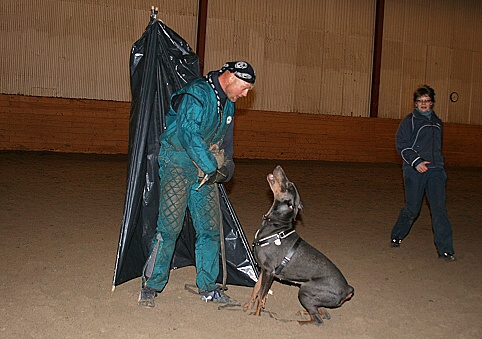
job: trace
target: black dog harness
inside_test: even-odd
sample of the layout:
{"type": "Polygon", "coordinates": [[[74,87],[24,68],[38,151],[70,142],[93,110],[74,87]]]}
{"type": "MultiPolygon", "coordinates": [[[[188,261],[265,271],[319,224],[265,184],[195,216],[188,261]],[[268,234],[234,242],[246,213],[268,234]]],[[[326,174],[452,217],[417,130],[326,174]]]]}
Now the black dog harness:
{"type": "Polygon", "coordinates": [[[281,263],[276,267],[275,271],[275,275],[279,275],[283,269],[289,262],[296,251],[299,245],[302,241],[301,237],[298,237],[297,241],[293,245],[288,252],[288,253],[283,259],[281,263]]]}
{"type": "MultiPolygon", "coordinates": [[[[278,246],[281,245],[281,239],[284,239],[291,235],[295,233],[294,228],[289,230],[283,231],[258,240],[253,243],[253,247],[257,246],[262,247],[273,243],[278,246]]],[[[278,276],[280,273],[289,262],[295,253],[299,245],[303,241],[298,234],[298,239],[289,250],[287,254],[276,268],[274,273],[278,276]]],[[[255,238],[256,240],[257,235],[256,233],[255,238]]]]}

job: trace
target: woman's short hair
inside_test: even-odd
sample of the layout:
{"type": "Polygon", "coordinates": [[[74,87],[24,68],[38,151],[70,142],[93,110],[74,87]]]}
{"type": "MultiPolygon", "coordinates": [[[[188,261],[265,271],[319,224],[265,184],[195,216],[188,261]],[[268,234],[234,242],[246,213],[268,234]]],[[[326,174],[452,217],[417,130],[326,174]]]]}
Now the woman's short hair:
{"type": "Polygon", "coordinates": [[[435,102],[435,93],[434,89],[427,85],[423,85],[414,92],[414,102],[416,102],[421,96],[428,95],[433,103],[435,102]]]}

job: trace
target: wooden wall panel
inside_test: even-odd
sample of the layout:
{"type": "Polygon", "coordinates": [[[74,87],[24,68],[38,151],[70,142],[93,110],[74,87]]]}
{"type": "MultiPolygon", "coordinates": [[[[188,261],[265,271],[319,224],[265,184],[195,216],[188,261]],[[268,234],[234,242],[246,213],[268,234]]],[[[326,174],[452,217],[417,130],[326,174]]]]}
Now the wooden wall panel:
{"type": "Polygon", "coordinates": [[[469,106],[470,107],[469,114],[469,120],[471,124],[482,125],[482,115],[481,111],[482,105],[482,66],[482,52],[473,52],[473,57],[471,81],[473,85],[471,89],[470,95],[469,106]]]}
{"type": "Polygon", "coordinates": [[[401,75],[401,95],[399,108],[401,111],[401,119],[413,110],[414,106],[413,97],[413,93],[416,88],[421,85],[428,84],[425,80],[426,69],[425,58],[427,47],[416,43],[406,44],[403,53],[404,58],[403,71],[401,75]]]}
{"type": "MultiPolygon", "coordinates": [[[[457,50],[478,50],[480,51],[482,39],[481,35],[482,31],[481,19],[482,11],[482,1],[460,0],[452,0],[450,1],[444,2],[446,5],[445,10],[442,14],[447,23],[450,23],[452,34],[448,36],[451,37],[451,47],[457,50]]],[[[437,0],[432,0],[435,7],[437,4],[437,0]]]]}
{"type": "Polygon", "coordinates": [[[9,150],[57,151],[62,152],[112,154],[128,152],[128,130],[130,103],[121,102],[75,99],[69,99],[7,95],[0,95],[0,150],[9,150]]]}
{"type": "Polygon", "coordinates": [[[385,6],[379,107],[393,106],[392,108],[379,110],[379,116],[386,118],[401,118],[414,107],[412,96],[415,89],[420,85],[427,84],[433,87],[437,94],[437,104],[435,109],[444,121],[465,124],[478,124],[482,119],[482,110],[479,105],[473,105],[478,100],[472,93],[480,93],[479,77],[473,77],[474,72],[479,74],[482,67],[480,60],[477,56],[482,50],[482,26],[479,21],[482,16],[482,2],[474,0],[431,0],[422,4],[414,0],[385,0],[385,6]],[[455,91],[465,99],[455,104],[449,101],[449,94],[455,91]],[[395,96],[393,91],[400,89],[400,96],[395,96]]]}
{"type": "Polygon", "coordinates": [[[403,57],[403,45],[401,41],[391,40],[387,40],[384,44],[385,48],[383,50],[382,66],[384,69],[380,76],[380,83],[384,85],[380,87],[378,117],[383,118],[392,118],[401,119],[405,112],[400,109],[399,103],[402,99],[402,85],[400,80],[403,72],[403,57]]]}
{"type": "Polygon", "coordinates": [[[427,72],[429,79],[427,79],[427,83],[435,89],[436,93],[436,102],[434,109],[439,117],[444,121],[447,121],[450,113],[449,100],[449,95],[445,89],[451,88],[450,83],[450,74],[452,55],[452,51],[449,47],[441,46],[429,46],[427,50],[427,72]],[[448,109],[442,109],[438,110],[439,106],[440,108],[447,107],[448,109]]]}
{"type": "MultiPolygon", "coordinates": [[[[246,59],[254,65],[259,79],[252,94],[237,106],[244,109],[365,117],[369,115],[375,0],[209,0],[204,71],[218,69],[227,60],[246,59]]],[[[196,43],[198,0],[115,0],[3,0],[1,4],[0,46],[3,56],[0,60],[0,93],[123,101],[130,101],[128,61],[131,46],[142,34],[149,21],[149,10],[152,4],[159,7],[159,18],[183,37],[195,49],[196,43]]],[[[482,2],[478,0],[429,0],[423,3],[412,0],[385,0],[385,7],[379,108],[380,117],[397,119],[404,115],[411,103],[411,95],[416,86],[425,83],[433,85],[439,94],[437,111],[449,122],[480,124],[482,113],[480,106],[480,57],[482,42],[482,2]],[[454,106],[447,100],[447,94],[458,91],[462,100],[454,106]]]]}
{"type": "Polygon", "coordinates": [[[422,34],[427,37],[426,43],[435,46],[452,48],[452,42],[454,31],[454,16],[453,14],[459,11],[456,4],[457,0],[450,0],[446,1],[430,1],[427,5],[428,13],[431,13],[426,18],[428,34],[422,34]],[[452,15],[447,16],[447,13],[451,13],[452,15]]]}
{"type": "MultiPolygon", "coordinates": [[[[393,147],[386,148],[383,143],[375,140],[376,122],[381,124],[382,120],[375,121],[367,118],[351,118],[339,116],[330,117],[295,113],[287,114],[287,113],[259,111],[255,112],[247,111],[240,111],[236,121],[235,134],[236,156],[243,158],[263,158],[285,160],[291,159],[366,162],[398,162],[399,160],[393,147]],[[254,139],[258,140],[255,145],[249,141],[254,139]],[[292,129],[295,121],[298,129],[292,129]]],[[[379,136],[386,133],[393,136],[393,132],[397,127],[397,122],[393,120],[387,120],[388,124],[380,129],[379,136]]],[[[393,146],[393,139],[388,141],[393,146]]]]}
{"type": "MultiPolygon", "coordinates": [[[[315,160],[384,163],[402,163],[395,149],[395,134],[400,120],[392,119],[320,115],[297,113],[244,110],[236,111],[234,136],[235,158],[294,160],[315,160]]],[[[113,154],[126,154],[128,150],[128,131],[130,103],[107,101],[0,95],[0,151],[13,150],[23,150],[113,154]]],[[[447,166],[469,166],[482,167],[482,125],[445,124],[444,141],[444,150],[447,166]]]]}
{"type": "Polygon", "coordinates": [[[254,67],[259,78],[254,90],[255,95],[243,102],[238,102],[238,107],[254,109],[321,114],[368,116],[368,98],[357,100],[369,93],[371,66],[371,58],[374,3],[370,0],[358,1],[351,0],[333,1],[296,0],[236,1],[229,2],[214,0],[208,5],[208,50],[215,51],[214,55],[207,55],[205,64],[207,69],[217,69],[222,62],[227,61],[221,57],[241,58],[245,57],[254,67]],[[344,56],[348,46],[356,53],[356,61],[354,55],[344,56]],[[231,20],[235,20],[237,25],[226,24],[231,20]],[[361,59],[364,68],[357,67],[361,59]],[[344,91],[343,86],[346,82],[348,90],[344,91]],[[232,12],[238,13],[233,19],[232,12]],[[342,106],[345,99],[346,110],[342,106]],[[353,70],[354,65],[359,69],[353,70]]]}
{"type": "Polygon", "coordinates": [[[343,63],[339,56],[343,53],[345,44],[344,45],[343,37],[339,34],[326,32],[324,37],[325,47],[323,51],[323,68],[321,90],[321,107],[320,111],[330,115],[340,115],[342,107],[343,101],[343,63]]]}
{"type": "Polygon", "coordinates": [[[367,109],[370,104],[371,76],[371,65],[373,57],[371,53],[367,52],[365,47],[371,43],[371,38],[366,36],[354,35],[348,35],[346,39],[346,47],[344,53],[344,65],[343,98],[343,106],[342,110],[346,116],[366,116],[367,109]]]}
{"type": "MultiPolygon", "coordinates": [[[[126,101],[130,100],[129,75],[129,59],[131,46],[142,34],[149,21],[149,12],[152,2],[145,0],[136,1],[128,0],[101,0],[97,1],[85,0],[6,0],[1,3],[2,13],[2,25],[0,26],[2,57],[0,64],[2,75],[0,79],[0,92],[7,94],[24,94],[38,96],[99,99],[126,101]]],[[[174,5],[171,0],[157,1],[161,11],[159,16],[173,21],[176,25],[176,31],[190,41],[195,42],[197,22],[197,0],[177,0],[174,5]]]]}
{"type": "Polygon", "coordinates": [[[321,30],[307,29],[298,30],[296,62],[296,67],[293,94],[293,112],[305,112],[320,113],[320,106],[322,98],[322,94],[320,90],[321,86],[321,81],[323,73],[323,66],[322,61],[324,41],[324,35],[321,30]],[[306,42],[315,41],[316,43],[310,44],[306,42]]]}

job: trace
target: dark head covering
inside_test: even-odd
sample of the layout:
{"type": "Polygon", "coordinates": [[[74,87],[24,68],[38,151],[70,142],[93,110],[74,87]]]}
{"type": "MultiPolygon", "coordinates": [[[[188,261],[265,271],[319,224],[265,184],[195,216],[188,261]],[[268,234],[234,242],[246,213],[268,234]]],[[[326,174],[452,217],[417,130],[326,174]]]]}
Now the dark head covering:
{"type": "Polygon", "coordinates": [[[235,74],[236,77],[246,82],[253,84],[255,83],[256,77],[255,71],[249,63],[244,61],[235,61],[233,62],[226,62],[223,66],[219,71],[221,73],[225,72],[226,70],[230,72],[235,74]]]}

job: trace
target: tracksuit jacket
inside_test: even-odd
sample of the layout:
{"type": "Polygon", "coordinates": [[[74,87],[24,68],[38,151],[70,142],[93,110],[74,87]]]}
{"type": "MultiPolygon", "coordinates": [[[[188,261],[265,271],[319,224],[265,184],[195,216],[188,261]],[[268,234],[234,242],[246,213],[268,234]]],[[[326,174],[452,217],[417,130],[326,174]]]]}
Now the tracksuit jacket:
{"type": "Polygon", "coordinates": [[[404,162],[404,170],[410,167],[416,168],[417,165],[424,161],[430,162],[427,167],[432,168],[436,167],[440,168],[444,168],[444,158],[442,154],[442,120],[432,111],[431,120],[424,116],[415,108],[410,115],[404,118],[400,124],[396,136],[396,148],[404,162]]]}

